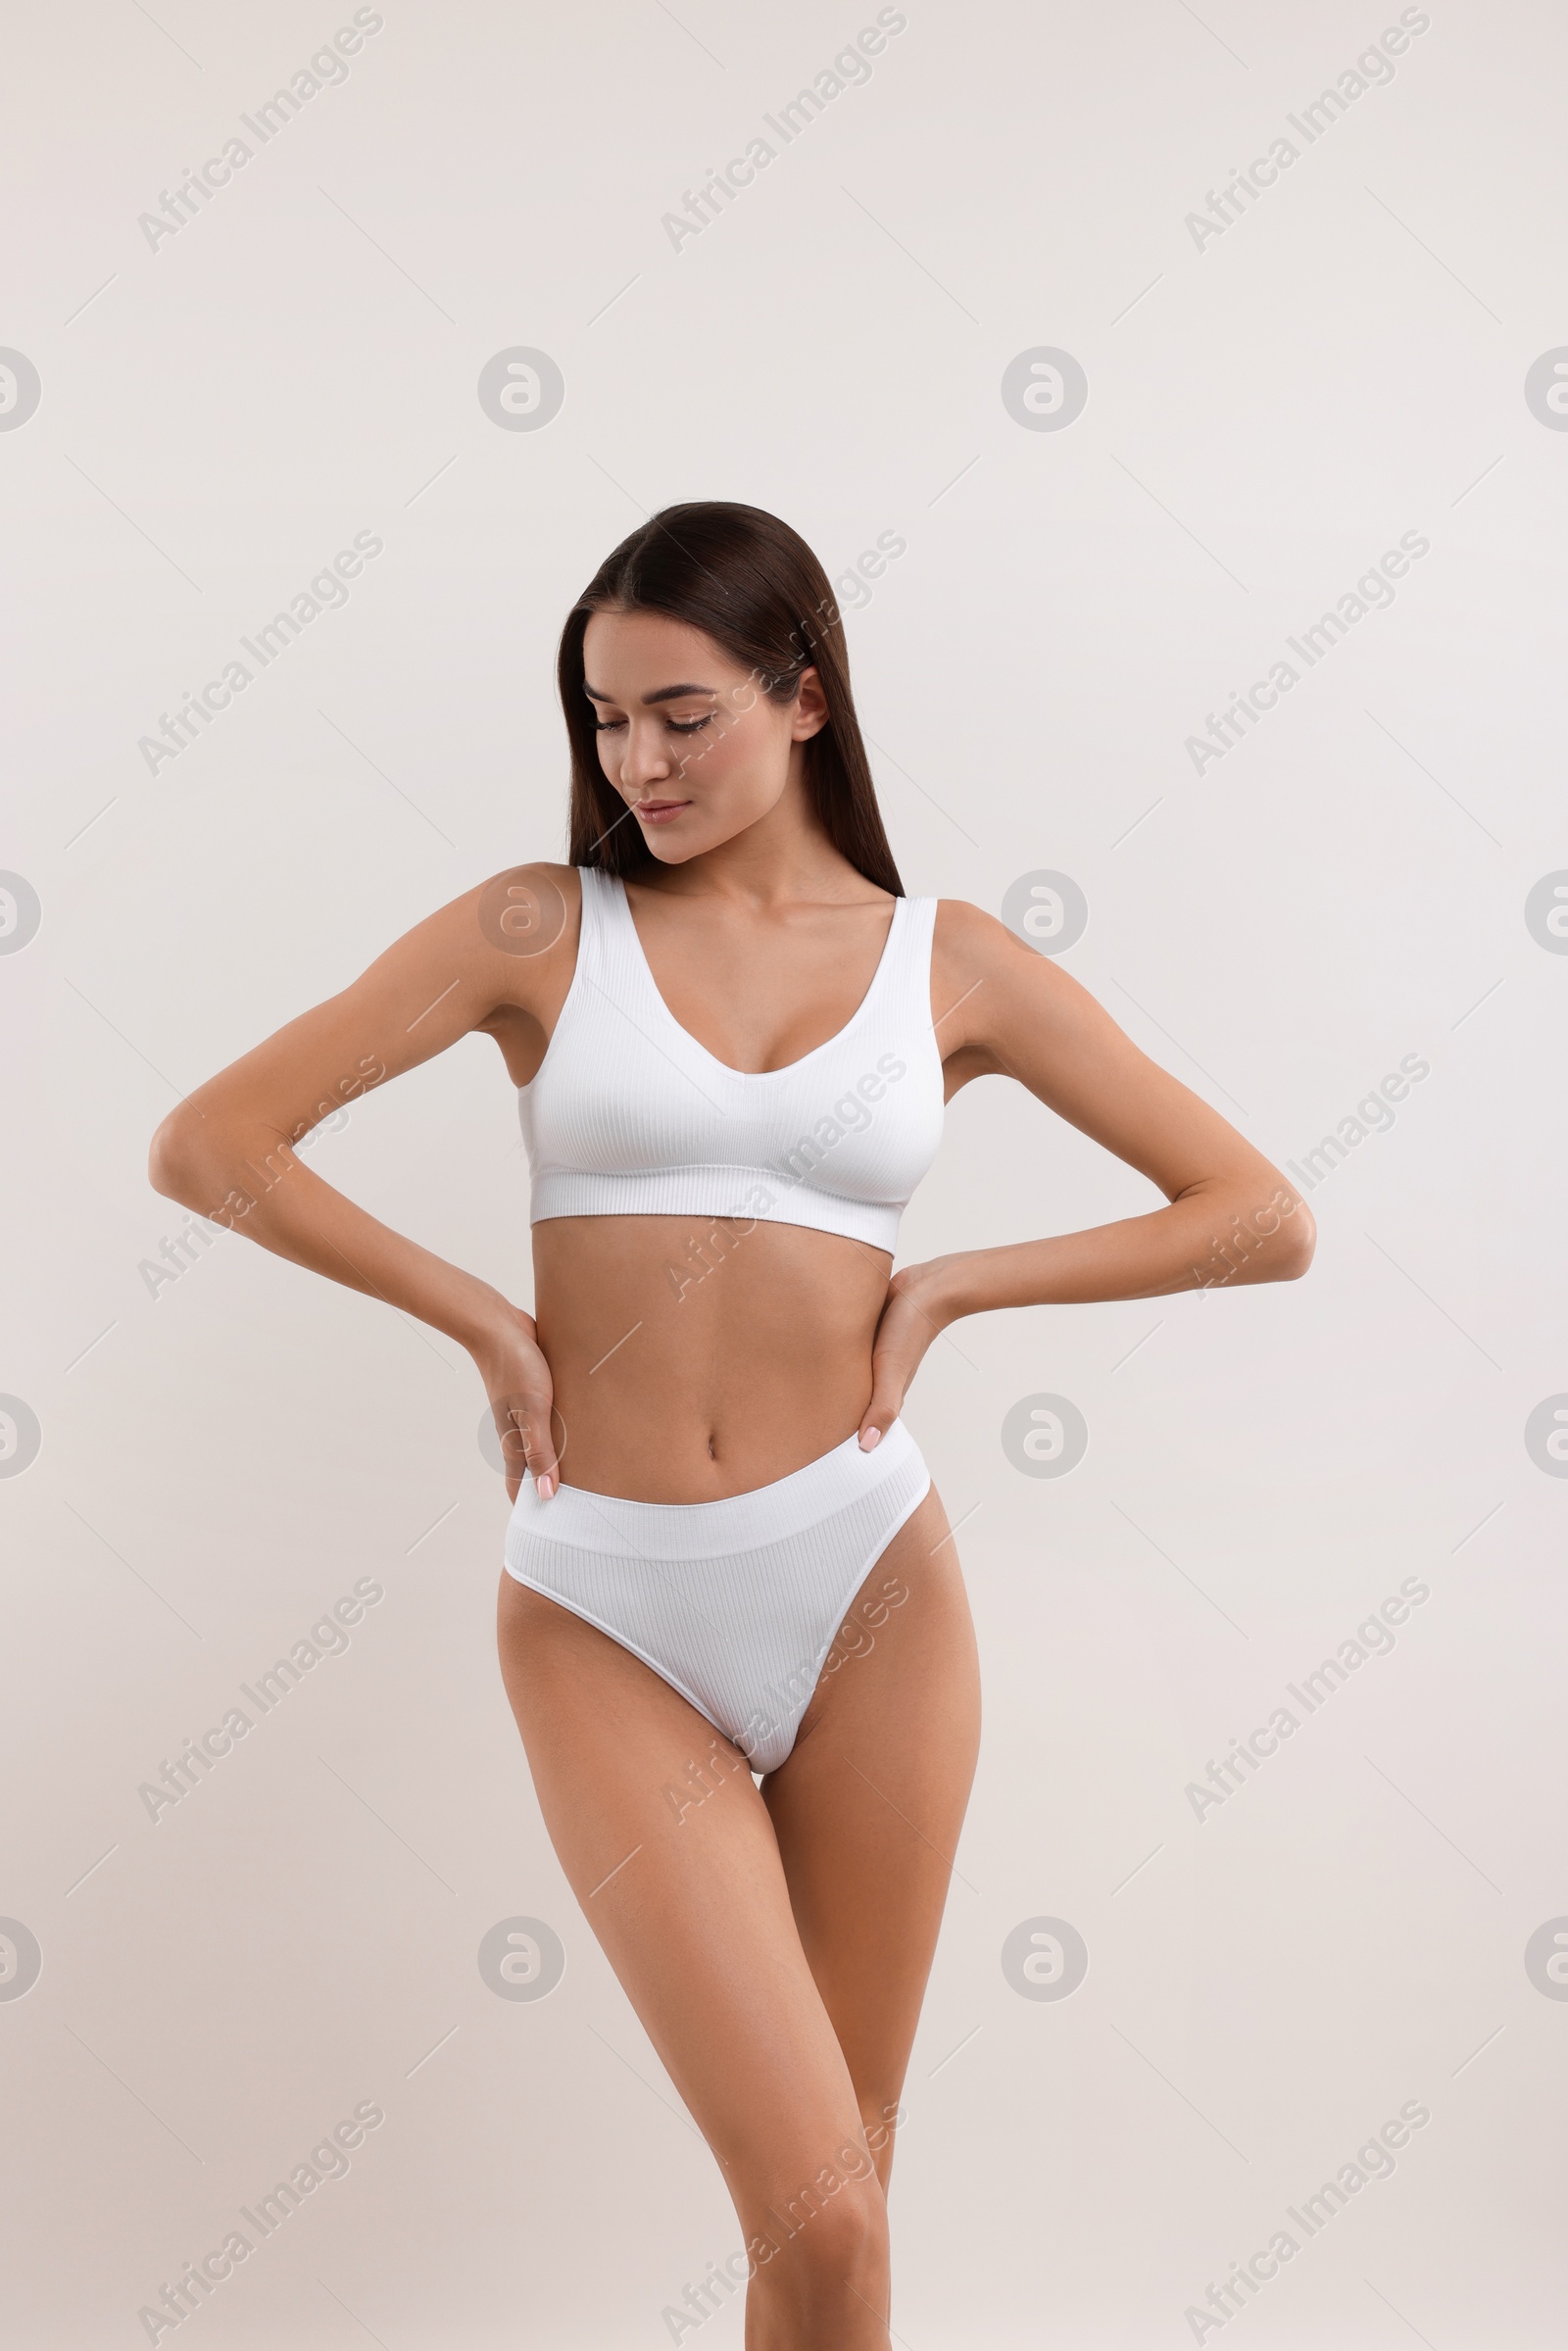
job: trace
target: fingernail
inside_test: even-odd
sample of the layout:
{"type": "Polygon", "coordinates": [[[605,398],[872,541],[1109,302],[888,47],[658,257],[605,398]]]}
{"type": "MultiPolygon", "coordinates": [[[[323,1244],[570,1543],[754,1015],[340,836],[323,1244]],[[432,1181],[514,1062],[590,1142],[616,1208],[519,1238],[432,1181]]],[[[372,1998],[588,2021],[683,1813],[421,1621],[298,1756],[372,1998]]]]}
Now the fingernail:
{"type": "Polygon", "coordinates": [[[874,1426],[862,1434],[859,1441],[861,1449],[868,1451],[874,1448],[880,1441],[881,1431],[874,1426]]]}
{"type": "Polygon", "coordinates": [[[555,1491],[555,1479],[551,1473],[547,1473],[537,1481],[537,1493],[541,1499],[549,1499],[555,1491]]]}

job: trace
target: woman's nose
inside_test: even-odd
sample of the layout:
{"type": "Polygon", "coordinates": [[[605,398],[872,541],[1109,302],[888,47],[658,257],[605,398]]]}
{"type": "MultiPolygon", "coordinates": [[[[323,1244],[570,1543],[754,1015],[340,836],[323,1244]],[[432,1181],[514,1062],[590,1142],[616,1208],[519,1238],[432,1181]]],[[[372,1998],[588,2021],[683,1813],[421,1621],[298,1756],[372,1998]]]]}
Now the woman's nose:
{"type": "Polygon", "coordinates": [[[666,779],[672,771],[672,763],[660,721],[656,718],[648,722],[630,724],[623,754],[621,779],[624,788],[635,789],[647,782],[666,779]]]}

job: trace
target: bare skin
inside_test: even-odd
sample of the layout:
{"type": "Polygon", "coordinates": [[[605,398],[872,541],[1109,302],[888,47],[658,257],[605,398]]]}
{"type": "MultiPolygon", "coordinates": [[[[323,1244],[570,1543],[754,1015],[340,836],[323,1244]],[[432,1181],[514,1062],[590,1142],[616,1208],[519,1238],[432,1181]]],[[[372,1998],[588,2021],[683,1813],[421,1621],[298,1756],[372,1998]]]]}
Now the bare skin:
{"type": "Polygon", "coordinates": [[[902,1530],[869,1577],[785,1763],[757,1788],[741,1754],[658,1677],[592,1628],[503,1573],[498,1610],[503,1670],[551,1838],[579,1901],[687,2107],[719,2161],[739,2218],[736,2240],[711,2248],[715,2262],[746,2247],[757,2269],[747,2301],[747,2351],[833,2345],[886,2347],[889,2284],[886,2200],[905,2076],[971,1783],[980,1731],[978,1675],[967,1599],[941,1503],[933,1492],[902,1530]],[[863,1614],[880,1603],[885,1619],[873,1632],[863,1614]]]}
{"type": "MultiPolygon", "coordinates": [[[[299,1160],[292,1147],[338,1103],[483,1030],[519,1086],[539,1068],[573,977],[581,900],[575,869],[542,862],[493,877],[417,924],[355,980],[201,1087],[158,1129],[149,1169],[157,1189],[296,1262],[412,1312],[466,1347],[483,1380],[508,1455],[510,1499],[527,1471],[546,1499],[560,1482],[653,1502],[711,1500],[777,1480],[858,1434],[870,1445],[896,1418],[927,1347],[963,1314],[1295,1278],[1311,1260],[1311,1218],[1285,1178],[1205,1104],[1141,1053],[1068,974],[970,905],[942,901],[933,943],[931,1007],[949,1097],[977,1076],[1006,1074],[1152,1181],[1164,1204],[1105,1226],[901,1268],[882,1249],[800,1227],[669,1217],[557,1218],[534,1227],[535,1315],[366,1213],[299,1160]]],[[[657,1675],[604,1635],[503,1573],[497,1612],[501,1666],[549,1831],[581,1905],[723,2172],[755,2266],[745,2311],[747,2351],[888,2351],[887,2192],[902,2086],[975,1764],[980,1707],[973,1637],[955,1547],[933,1492],[867,1576],[786,1762],[756,1787],[741,1755],[657,1675]]],[[[706,1050],[737,1070],[777,1070],[838,1034],[867,992],[887,937],[894,902],[834,851],[809,807],[804,746],[827,719],[814,670],[779,705],[705,636],[661,614],[608,612],[590,619],[584,657],[605,769],[656,860],[627,890],[637,932],[664,1004],[706,1050]]]]}

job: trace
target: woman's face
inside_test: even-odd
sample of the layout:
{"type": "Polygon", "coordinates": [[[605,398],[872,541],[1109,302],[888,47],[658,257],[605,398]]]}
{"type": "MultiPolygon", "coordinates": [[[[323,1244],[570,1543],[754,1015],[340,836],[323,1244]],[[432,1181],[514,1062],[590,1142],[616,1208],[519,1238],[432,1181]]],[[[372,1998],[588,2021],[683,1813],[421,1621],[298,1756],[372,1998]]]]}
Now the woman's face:
{"type": "Polygon", "coordinates": [[[794,701],[783,706],[769,700],[757,673],[739,665],[707,636],[688,624],[650,612],[594,612],[587,624],[584,643],[585,685],[597,724],[600,760],[609,782],[623,797],[654,857],[663,863],[681,863],[734,837],[767,814],[802,771],[800,746],[827,722],[817,671],[805,669],[794,701]]]}

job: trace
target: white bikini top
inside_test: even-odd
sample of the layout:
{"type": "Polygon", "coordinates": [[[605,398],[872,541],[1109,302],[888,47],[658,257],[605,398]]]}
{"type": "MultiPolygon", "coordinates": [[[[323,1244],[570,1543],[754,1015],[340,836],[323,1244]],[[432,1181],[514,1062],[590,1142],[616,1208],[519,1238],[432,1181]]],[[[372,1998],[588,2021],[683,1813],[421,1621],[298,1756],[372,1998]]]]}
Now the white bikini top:
{"type": "Polygon", "coordinates": [[[894,1251],[901,1212],[937,1152],[944,1120],[944,1080],[930,1010],[930,957],[937,900],[898,898],[880,963],[859,1008],[837,1035],[781,1069],[741,1073],[713,1056],[674,1019],[654,982],[619,877],[583,867],[581,928],[574,975],[542,1062],[530,1084],[517,1088],[519,1123],[531,1169],[531,1223],[567,1215],[690,1214],[780,1222],[835,1233],[894,1251]]]}

